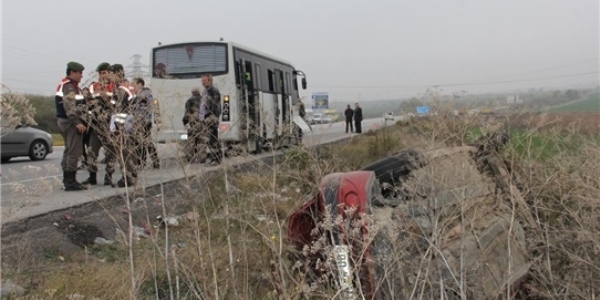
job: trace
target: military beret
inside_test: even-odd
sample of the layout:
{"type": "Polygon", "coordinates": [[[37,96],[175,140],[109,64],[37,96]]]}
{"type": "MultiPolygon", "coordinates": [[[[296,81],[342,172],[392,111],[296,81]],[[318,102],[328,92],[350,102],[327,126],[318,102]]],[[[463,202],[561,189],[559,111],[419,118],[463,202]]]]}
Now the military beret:
{"type": "Polygon", "coordinates": [[[84,66],[82,64],[75,62],[72,61],[67,64],[67,68],[73,70],[73,71],[82,72],[84,70],[84,66]]]}
{"type": "Polygon", "coordinates": [[[123,65],[119,64],[114,64],[112,65],[110,70],[113,72],[125,71],[124,70],[124,69],[123,65]]]}
{"type": "Polygon", "coordinates": [[[107,71],[110,70],[111,66],[108,62],[103,62],[99,64],[96,69],[97,72],[103,71],[107,71]]]}

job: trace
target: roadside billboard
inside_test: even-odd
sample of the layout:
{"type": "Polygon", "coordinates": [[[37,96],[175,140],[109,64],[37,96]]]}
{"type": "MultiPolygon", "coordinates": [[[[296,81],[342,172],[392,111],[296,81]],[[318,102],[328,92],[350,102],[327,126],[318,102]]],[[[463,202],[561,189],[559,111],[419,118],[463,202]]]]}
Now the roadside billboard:
{"type": "Polygon", "coordinates": [[[312,96],[312,109],[315,110],[324,110],[329,108],[329,100],[328,93],[324,92],[321,92],[317,93],[313,93],[312,96]]]}
{"type": "Polygon", "coordinates": [[[429,107],[427,106],[417,106],[416,109],[416,113],[420,115],[429,114],[429,107]]]}

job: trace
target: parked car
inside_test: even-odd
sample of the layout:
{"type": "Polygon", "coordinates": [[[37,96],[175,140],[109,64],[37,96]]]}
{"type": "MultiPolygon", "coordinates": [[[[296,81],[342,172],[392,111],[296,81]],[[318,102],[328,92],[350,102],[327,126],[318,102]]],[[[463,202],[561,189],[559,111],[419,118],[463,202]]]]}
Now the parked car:
{"type": "Polygon", "coordinates": [[[506,287],[514,288],[529,272],[528,254],[524,227],[536,228],[536,221],[525,206],[513,212],[514,204],[527,205],[506,164],[496,152],[508,139],[502,134],[491,134],[469,146],[440,148],[425,151],[409,149],[374,162],[356,171],[332,173],[322,178],[319,191],[290,216],[288,227],[289,257],[315,284],[332,283],[335,290],[347,299],[410,299],[416,281],[441,283],[421,287],[425,299],[447,298],[454,299],[461,283],[467,299],[497,299],[506,292],[506,287]],[[473,278],[460,283],[455,279],[460,277],[473,278]]]}
{"type": "Polygon", "coordinates": [[[393,112],[385,112],[383,116],[384,118],[384,120],[389,120],[394,121],[394,116],[393,112]]]}
{"type": "Polygon", "coordinates": [[[324,114],[318,113],[314,113],[312,119],[312,124],[324,124],[333,123],[333,118],[330,116],[324,114]]]}
{"type": "Polygon", "coordinates": [[[45,131],[25,125],[19,125],[15,130],[5,135],[0,136],[1,152],[1,162],[8,162],[12,157],[27,156],[32,160],[36,161],[45,159],[47,155],[53,152],[53,138],[51,134],[45,131]]]}

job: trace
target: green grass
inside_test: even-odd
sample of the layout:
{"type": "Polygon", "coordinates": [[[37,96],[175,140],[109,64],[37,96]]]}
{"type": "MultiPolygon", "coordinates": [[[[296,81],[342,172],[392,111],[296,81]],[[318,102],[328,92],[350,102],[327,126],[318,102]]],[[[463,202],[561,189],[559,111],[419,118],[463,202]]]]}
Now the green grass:
{"type": "MultiPolygon", "coordinates": [[[[509,144],[512,150],[519,156],[524,158],[526,157],[543,162],[555,157],[560,154],[577,155],[582,145],[586,143],[591,143],[600,145],[600,135],[584,135],[564,133],[534,132],[523,129],[511,129],[509,144]]],[[[474,127],[469,132],[469,142],[473,142],[478,138],[482,136],[484,132],[480,127],[474,127]]]]}
{"type": "Polygon", "coordinates": [[[52,134],[53,140],[53,146],[64,146],[64,142],[63,138],[61,134],[54,133],[52,134]]]}
{"type": "Polygon", "coordinates": [[[584,135],[560,133],[537,133],[524,130],[513,130],[511,133],[510,144],[517,155],[524,157],[529,157],[535,160],[542,161],[547,161],[553,158],[563,155],[575,156],[579,154],[580,147],[585,144],[600,144],[600,135],[584,135]]]}
{"type": "Polygon", "coordinates": [[[549,110],[549,112],[600,112],[600,96],[599,92],[594,94],[590,95],[587,99],[556,107],[549,110]]]}

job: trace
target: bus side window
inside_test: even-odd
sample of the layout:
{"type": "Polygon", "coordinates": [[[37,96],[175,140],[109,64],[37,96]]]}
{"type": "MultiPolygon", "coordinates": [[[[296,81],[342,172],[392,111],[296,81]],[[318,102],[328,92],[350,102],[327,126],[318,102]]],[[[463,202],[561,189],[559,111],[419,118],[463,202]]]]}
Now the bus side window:
{"type": "Polygon", "coordinates": [[[236,60],[234,65],[235,71],[235,76],[236,84],[239,85],[241,84],[240,77],[240,65],[239,61],[236,60]]]}
{"type": "Polygon", "coordinates": [[[291,95],[290,76],[289,72],[286,72],[285,85],[286,83],[286,94],[291,95]]]}
{"type": "Polygon", "coordinates": [[[269,91],[271,92],[275,92],[274,79],[274,72],[272,70],[268,70],[268,75],[269,87],[269,91]]]}
{"type": "Polygon", "coordinates": [[[298,91],[298,87],[297,78],[295,75],[291,78],[293,78],[292,82],[293,88],[294,91],[298,91]]]}
{"type": "Polygon", "coordinates": [[[256,63],[255,66],[255,78],[257,90],[262,90],[262,86],[261,81],[262,76],[261,71],[260,64],[256,63]]]}
{"type": "Polygon", "coordinates": [[[253,75],[252,64],[252,62],[246,61],[245,64],[245,70],[244,79],[249,90],[254,90],[256,86],[255,81],[255,79],[253,75]]]}

